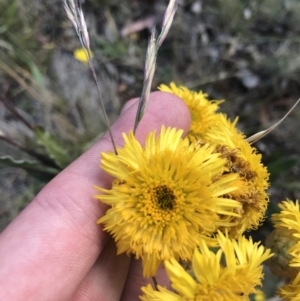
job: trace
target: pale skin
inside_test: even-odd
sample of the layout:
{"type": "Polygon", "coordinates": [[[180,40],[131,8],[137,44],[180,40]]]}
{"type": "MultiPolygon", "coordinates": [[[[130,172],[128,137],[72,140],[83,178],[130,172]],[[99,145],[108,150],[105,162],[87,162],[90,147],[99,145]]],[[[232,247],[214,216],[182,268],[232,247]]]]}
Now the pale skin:
{"type": "MultiPolygon", "coordinates": [[[[97,143],[53,179],[0,235],[0,300],[19,301],[94,301],[114,301],[118,300],[127,301],[139,300],[138,296],[141,295],[140,287],[147,283],[151,283],[151,279],[143,279],[140,262],[124,254],[116,256],[116,250],[114,242],[101,226],[96,224],[97,219],[105,213],[108,207],[94,198],[96,192],[94,185],[109,188],[111,184],[112,178],[99,168],[100,158],[100,153],[113,149],[109,137],[106,133],[97,143]]],[[[159,131],[162,125],[183,129],[186,133],[190,125],[190,114],[184,103],[176,96],[163,92],[153,92],[151,96],[149,105],[136,133],[137,139],[143,144],[147,133],[155,129],[159,131]]],[[[137,106],[136,100],[131,100],[124,107],[119,118],[112,126],[113,135],[117,145],[121,147],[123,143],[122,132],[128,133],[133,127],[137,106]]]]}

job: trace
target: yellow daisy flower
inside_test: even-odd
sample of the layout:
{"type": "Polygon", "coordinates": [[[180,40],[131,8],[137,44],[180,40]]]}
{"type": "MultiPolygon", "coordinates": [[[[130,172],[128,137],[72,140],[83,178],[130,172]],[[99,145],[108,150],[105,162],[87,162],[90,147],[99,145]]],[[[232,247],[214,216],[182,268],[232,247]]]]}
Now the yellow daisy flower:
{"type": "Polygon", "coordinates": [[[159,290],[153,290],[152,286],[149,283],[146,287],[142,287],[142,290],[144,294],[143,296],[140,296],[140,300],[145,301],[187,301],[196,300],[194,299],[189,299],[181,296],[163,287],[159,286],[158,287],[159,290]]]}
{"type": "Polygon", "coordinates": [[[274,257],[267,262],[272,272],[277,275],[291,280],[279,289],[278,293],[282,300],[291,301],[300,301],[300,225],[299,227],[300,219],[300,208],[299,201],[294,202],[288,199],[279,204],[280,212],[272,215],[272,219],[275,229],[267,238],[266,242],[270,247],[274,253],[274,257]]]}
{"type": "Polygon", "coordinates": [[[174,292],[172,292],[158,285],[158,291],[154,291],[150,285],[142,288],[144,295],[139,298],[143,301],[162,301],[167,300],[178,301],[182,301],[186,300],[191,301],[221,301],[234,301],[249,300],[249,294],[258,292],[255,287],[261,284],[261,280],[263,276],[261,263],[273,255],[268,250],[264,250],[264,247],[245,238],[240,236],[238,240],[230,239],[219,232],[217,239],[220,247],[216,252],[210,251],[204,240],[199,242],[199,248],[195,249],[192,261],[192,265],[194,277],[190,274],[173,258],[165,262],[166,270],[174,292]]]}
{"type": "Polygon", "coordinates": [[[118,253],[133,253],[138,258],[142,258],[144,276],[153,276],[161,262],[172,257],[190,260],[194,249],[205,236],[209,237],[216,229],[216,223],[220,215],[225,216],[237,215],[232,208],[237,210],[240,206],[237,202],[221,196],[230,194],[235,188],[236,175],[229,175],[219,176],[224,173],[226,161],[214,152],[214,147],[206,145],[202,146],[191,145],[188,139],[181,139],[183,131],[169,128],[162,127],[161,133],[156,137],[154,131],[147,136],[144,149],[135,138],[132,132],[127,136],[123,135],[125,142],[124,147],[117,150],[117,155],[113,153],[103,153],[101,168],[115,178],[111,189],[97,188],[103,193],[97,196],[101,201],[111,206],[106,213],[97,223],[104,223],[104,229],[112,234],[116,241],[118,253]]]}
{"type": "MultiPolygon", "coordinates": [[[[193,143],[197,142],[201,144],[209,143],[216,146],[215,151],[220,153],[222,157],[226,159],[229,172],[239,175],[240,180],[239,184],[239,188],[226,197],[237,200],[241,205],[239,212],[239,217],[231,219],[236,224],[229,229],[223,225],[223,231],[228,230],[233,238],[241,234],[246,230],[256,229],[263,220],[269,199],[266,191],[269,185],[268,180],[269,175],[266,168],[261,162],[261,155],[245,140],[245,136],[236,128],[237,118],[232,122],[223,114],[217,113],[218,105],[223,101],[209,101],[206,94],[199,92],[194,92],[183,86],[177,86],[172,82],[170,86],[162,85],[158,88],[162,91],[173,93],[182,99],[187,105],[191,113],[192,121],[188,137],[193,143]]],[[[222,228],[222,221],[220,225],[222,228]]]]}
{"type": "Polygon", "coordinates": [[[242,206],[239,212],[240,217],[234,218],[236,222],[235,226],[228,230],[232,236],[236,237],[244,232],[245,230],[256,229],[264,219],[264,215],[269,201],[269,198],[266,191],[269,185],[268,181],[269,175],[266,168],[261,162],[261,154],[245,140],[245,136],[235,128],[235,122],[230,122],[225,115],[219,114],[217,118],[217,123],[213,132],[207,133],[205,138],[208,143],[216,145],[216,151],[220,153],[222,157],[227,160],[227,166],[230,173],[239,175],[240,183],[239,188],[230,194],[228,197],[237,200],[242,206]]]}
{"type": "Polygon", "coordinates": [[[289,284],[285,284],[284,286],[279,289],[278,293],[281,299],[285,301],[300,301],[300,273],[298,273],[296,277],[291,280],[289,284]]]}
{"type": "MultiPolygon", "coordinates": [[[[89,63],[88,62],[88,60],[87,51],[83,48],[77,48],[73,51],[73,55],[75,59],[85,64],[89,63]]],[[[93,57],[93,53],[90,49],[89,53],[91,58],[93,57]]]]}
{"type": "Polygon", "coordinates": [[[189,89],[183,86],[178,86],[172,82],[169,86],[162,84],[157,88],[161,91],[168,92],[174,94],[180,98],[185,102],[189,109],[191,114],[191,122],[190,133],[192,136],[195,135],[202,137],[212,128],[214,127],[215,123],[216,112],[219,108],[219,104],[223,102],[223,100],[208,100],[208,95],[200,91],[198,92],[189,90],[189,89]]]}
{"type": "Polygon", "coordinates": [[[281,209],[280,213],[274,214],[273,214],[271,218],[274,224],[275,229],[276,228],[283,228],[287,229],[292,230],[292,235],[299,239],[300,239],[300,208],[299,201],[293,202],[292,200],[287,199],[287,200],[282,202],[277,206],[281,209]]]}
{"type": "Polygon", "coordinates": [[[273,214],[271,218],[274,224],[275,230],[269,234],[266,241],[267,245],[271,248],[275,255],[268,263],[270,268],[273,273],[281,277],[292,278],[296,277],[300,271],[300,208],[298,200],[295,203],[290,200],[287,200],[278,205],[282,212],[277,214],[273,214]]]}

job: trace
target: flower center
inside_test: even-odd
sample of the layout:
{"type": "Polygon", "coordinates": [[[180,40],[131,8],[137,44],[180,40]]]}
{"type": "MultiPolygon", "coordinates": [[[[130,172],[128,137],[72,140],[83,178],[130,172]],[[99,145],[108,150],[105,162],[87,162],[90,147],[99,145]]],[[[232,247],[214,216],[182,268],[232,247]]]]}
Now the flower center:
{"type": "Polygon", "coordinates": [[[161,185],[163,186],[158,186],[153,189],[153,193],[154,199],[156,202],[159,208],[163,210],[173,210],[175,203],[175,197],[174,193],[170,188],[165,185],[161,185]]]}

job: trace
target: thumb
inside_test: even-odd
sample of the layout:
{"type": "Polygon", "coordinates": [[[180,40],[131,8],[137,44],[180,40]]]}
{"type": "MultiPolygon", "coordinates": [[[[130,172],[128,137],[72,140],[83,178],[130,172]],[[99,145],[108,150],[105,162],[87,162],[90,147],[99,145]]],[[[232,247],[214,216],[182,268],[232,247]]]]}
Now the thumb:
{"type": "MultiPolygon", "coordinates": [[[[50,182],[15,220],[0,234],[0,281],[3,289],[0,293],[0,300],[21,300],[25,299],[40,300],[65,300],[70,299],[102,251],[107,241],[107,236],[95,222],[104,213],[107,207],[94,199],[95,190],[93,186],[109,187],[112,178],[99,168],[100,153],[113,149],[109,137],[106,133],[95,145],[71,164],[50,182]]],[[[150,101],[145,114],[136,132],[137,139],[143,143],[147,134],[153,130],[159,131],[162,125],[181,128],[187,132],[190,125],[190,115],[186,106],[177,96],[163,92],[156,92],[151,94],[150,101]]],[[[122,132],[129,132],[133,127],[138,104],[132,101],[111,128],[117,146],[123,146],[122,132]]]]}

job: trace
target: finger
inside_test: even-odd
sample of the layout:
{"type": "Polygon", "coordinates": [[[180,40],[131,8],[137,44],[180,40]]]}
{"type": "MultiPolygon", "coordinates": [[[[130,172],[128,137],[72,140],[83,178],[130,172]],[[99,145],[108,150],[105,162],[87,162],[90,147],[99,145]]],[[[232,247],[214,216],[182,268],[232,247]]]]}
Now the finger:
{"type": "MultiPolygon", "coordinates": [[[[100,141],[63,171],[42,190],[35,199],[4,231],[0,237],[0,283],[1,287],[0,294],[0,300],[69,300],[75,292],[78,286],[98,257],[106,243],[108,238],[99,225],[96,225],[96,220],[105,213],[107,207],[94,199],[95,190],[92,186],[96,185],[108,188],[112,179],[99,168],[100,153],[113,149],[107,133],[100,141]],[[22,281],[15,275],[23,275],[22,281]]],[[[188,130],[190,119],[188,110],[181,100],[172,94],[160,92],[152,93],[148,108],[136,132],[136,136],[142,143],[147,133],[155,129],[159,131],[162,124],[188,130]]],[[[123,145],[122,132],[127,132],[132,129],[137,108],[136,104],[124,112],[112,127],[112,131],[117,145],[123,145]]]]}
{"type": "MultiPolygon", "coordinates": [[[[141,287],[146,285],[150,283],[154,288],[153,279],[151,278],[143,278],[142,270],[143,271],[141,260],[136,260],[132,259],[130,267],[125,285],[124,289],[122,293],[121,301],[136,301],[140,299],[137,297],[142,295],[141,287]]],[[[157,283],[162,286],[169,287],[169,281],[167,277],[166,273],[162,265],[158,269],[156,279],[157,283]]]]}
{"type": "Polygon", "coordinates": [[[101,255],[84,279],[71,301],[108,301],[119,301],[121,296],[128,272],[130,264],[131,258],[125,254],[116,256],[117,253],[115,243],[111,238],[110,240],[104,249],[101,255]]]}

